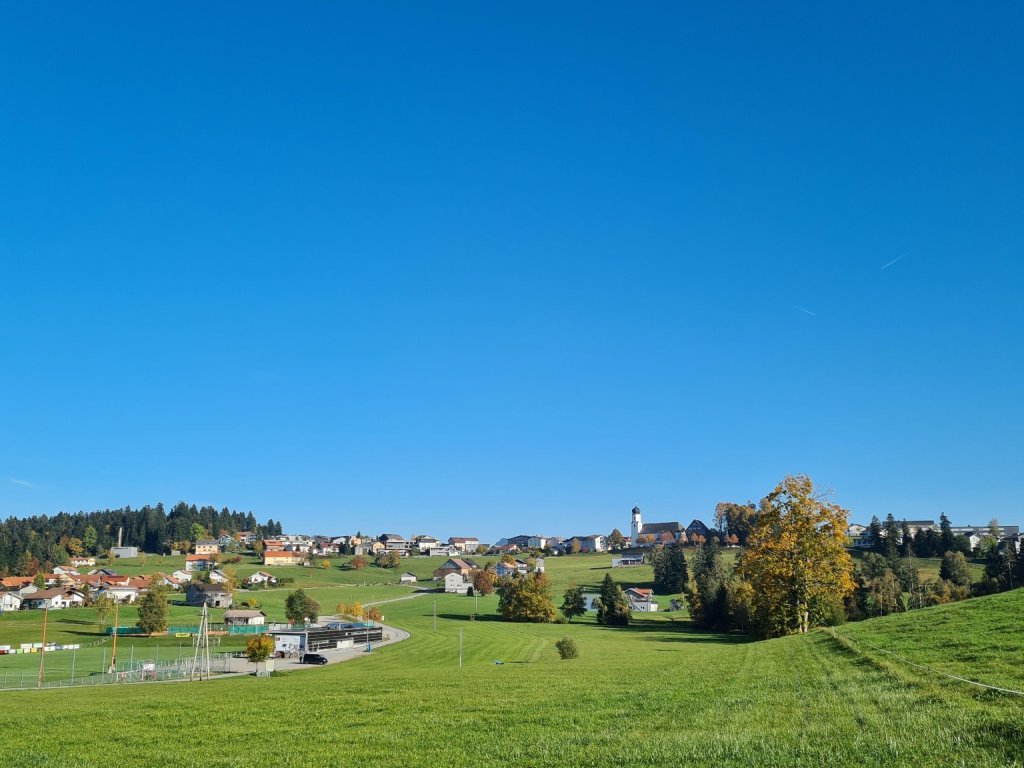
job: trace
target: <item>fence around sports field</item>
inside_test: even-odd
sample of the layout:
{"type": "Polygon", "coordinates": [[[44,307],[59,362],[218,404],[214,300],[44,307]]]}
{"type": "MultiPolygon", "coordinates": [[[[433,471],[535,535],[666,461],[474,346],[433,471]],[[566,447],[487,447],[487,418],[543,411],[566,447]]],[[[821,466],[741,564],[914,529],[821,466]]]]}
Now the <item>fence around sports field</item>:
{"type": "MultiPolygon", "coordinates": [[[[116,672],[88,673],[59,680],[45,680],[39,686],[37,672],[33,670],[24,670],[0,673],[0,690],[11,689],[59,688],[151,682],[169,680],[183,680],[193,676],[193,663],[195,663],[195,678],[205,673],[205,662],[201,659],[196,660],[190,657],[162,661],[139,659],[117,664],[116,672]]],[[[217,653],[210,656],[210,675],[215,676],[231,672],[230,660],[236,654],[226,653],[217,653]]]]}

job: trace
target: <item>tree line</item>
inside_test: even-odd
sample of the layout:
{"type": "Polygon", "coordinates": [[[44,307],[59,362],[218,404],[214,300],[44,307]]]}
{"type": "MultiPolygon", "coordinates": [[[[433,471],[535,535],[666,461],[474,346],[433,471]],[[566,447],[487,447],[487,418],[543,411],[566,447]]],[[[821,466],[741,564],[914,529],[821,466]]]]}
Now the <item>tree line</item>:
{"type": "Polygon", "coordinates": [[[176,549],[186,550],[196,539],[251,530],[261,536],[281,535],[283,526],[272,519],[263,524],[258,523],[253,513],[178,502],[167,512],[162,503],[135,509],[129,507],[21,518],[11,517],[0,523],[0,574],[30,575],[67,562],[69,557],[83,555],[105,555],[117,542],[119,529],[123,529],[122,545],[138,547],[143,552],[161,554],[176,549]]]}

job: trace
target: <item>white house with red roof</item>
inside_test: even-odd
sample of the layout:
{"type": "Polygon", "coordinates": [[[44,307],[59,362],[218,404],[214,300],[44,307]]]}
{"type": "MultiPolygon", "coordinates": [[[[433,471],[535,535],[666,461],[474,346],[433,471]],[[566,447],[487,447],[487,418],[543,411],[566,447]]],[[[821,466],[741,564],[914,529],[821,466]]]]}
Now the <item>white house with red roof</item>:
{"type": "Polygon", "coordinates": [[[658,605],[654,600],[654,594],[652,589],[631,587],[624,591],[626,597],[629,602],[631,610],[639,612],[656,612],[658,609],[658,605]]]}

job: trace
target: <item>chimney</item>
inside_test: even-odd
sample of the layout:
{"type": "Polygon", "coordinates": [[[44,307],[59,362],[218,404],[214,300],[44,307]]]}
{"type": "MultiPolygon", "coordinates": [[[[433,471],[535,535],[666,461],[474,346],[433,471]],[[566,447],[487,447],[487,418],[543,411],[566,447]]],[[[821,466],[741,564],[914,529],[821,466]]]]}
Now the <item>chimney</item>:
{"type": "Polygon", "coordinates": [[[123,527],[119,527],[117,547],[120,548],[122,545],[122,541],[123,527]]]}

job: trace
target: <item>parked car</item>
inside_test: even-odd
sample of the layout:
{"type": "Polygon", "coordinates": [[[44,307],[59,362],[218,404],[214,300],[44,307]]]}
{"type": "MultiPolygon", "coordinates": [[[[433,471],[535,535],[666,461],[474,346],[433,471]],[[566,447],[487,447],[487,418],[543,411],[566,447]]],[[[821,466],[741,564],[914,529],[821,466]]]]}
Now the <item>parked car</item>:
{"type": "Polygon", "coordinates": [[[316,653],[304,653],[301,658],[300,663],[305,664],[325,665],[329,662],[324,655],[316,653]]]}

